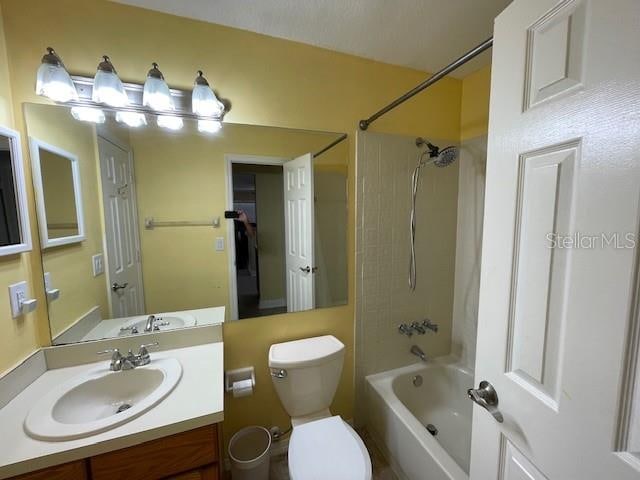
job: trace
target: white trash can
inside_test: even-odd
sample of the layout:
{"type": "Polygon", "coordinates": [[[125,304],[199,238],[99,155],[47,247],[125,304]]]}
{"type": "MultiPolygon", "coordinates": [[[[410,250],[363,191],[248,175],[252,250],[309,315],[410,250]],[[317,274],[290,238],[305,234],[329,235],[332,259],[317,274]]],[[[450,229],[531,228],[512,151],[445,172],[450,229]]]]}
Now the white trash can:
{"type": "Polygon", "coordinates": [[[252,426],[241,429],[232,436],[229,444],[228,451],[231,462],[232,480],[269,480],[271,436],[269,431],[265,428],[258,426],[252,426]]]}

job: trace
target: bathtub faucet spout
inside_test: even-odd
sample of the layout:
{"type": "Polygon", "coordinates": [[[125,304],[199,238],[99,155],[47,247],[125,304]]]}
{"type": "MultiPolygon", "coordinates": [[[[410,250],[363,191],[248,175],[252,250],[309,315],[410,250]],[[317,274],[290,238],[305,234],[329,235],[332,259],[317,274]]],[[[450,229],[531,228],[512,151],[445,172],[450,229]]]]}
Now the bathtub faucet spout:
{"type": "Polygon", "coordinates": [[[422,361],[427,362],[427,358],[425,354],[422,350],[421,348],[416,345],[413,345],[410,350],[410,353],[419,357],[422,361]]]}

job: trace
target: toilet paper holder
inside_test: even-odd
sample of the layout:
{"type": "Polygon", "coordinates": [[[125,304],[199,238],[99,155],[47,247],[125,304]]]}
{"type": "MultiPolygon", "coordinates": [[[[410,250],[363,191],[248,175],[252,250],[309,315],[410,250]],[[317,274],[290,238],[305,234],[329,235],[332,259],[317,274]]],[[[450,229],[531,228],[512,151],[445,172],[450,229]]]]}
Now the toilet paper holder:
{"type": "Polygon", "coordinates": [[[253,389],[255,386],[255,373],[254,368],[252,365],[251,367],[239,368],[240,369],[229,370],[225,372],[225,390],[230,393],[233,392],[233,387],[234,383],[247,380],[251,380],[251,385],[253,389]]]}

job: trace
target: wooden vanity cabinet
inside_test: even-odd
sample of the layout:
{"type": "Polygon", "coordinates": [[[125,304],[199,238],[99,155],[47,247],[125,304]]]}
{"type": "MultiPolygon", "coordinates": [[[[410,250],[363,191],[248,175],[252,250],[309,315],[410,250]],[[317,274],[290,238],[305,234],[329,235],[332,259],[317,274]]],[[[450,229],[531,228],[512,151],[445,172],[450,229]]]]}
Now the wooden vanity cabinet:
{"type": "Polygon", "coordinates": [[[63,464],[14,477],[9,480],[88,480],[87,467],[85,460],[80,460],[74,462],[63,464]]]}
{"type": "Polygon", "coordinates": [[[86,459],[41,470],[13,478],[12,480],[220,480],[221,476],[218,429],[216,425],[210,425],[119,450],[109,452],[86,459]]]}

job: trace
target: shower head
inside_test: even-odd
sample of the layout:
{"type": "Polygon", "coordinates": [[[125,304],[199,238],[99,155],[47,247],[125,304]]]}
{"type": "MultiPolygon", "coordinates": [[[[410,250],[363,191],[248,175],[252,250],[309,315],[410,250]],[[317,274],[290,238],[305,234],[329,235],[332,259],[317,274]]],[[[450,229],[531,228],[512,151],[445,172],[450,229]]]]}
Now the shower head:
{"type": "Polygon", "coordinates": [[[434,166],[442,168],[448,166],[456,160],[458,156],[458,148],[454,146],[447,146],[439,152],[439,153],[434,159],[434,166]]]}
{"type": "Polygon", "coordinates": [[[420,147],[422,146],[426,146],[430,157],[435,166],[442,168],[448,166],[456,160],[458,156],[458,148],[455,146],[448,146],[442,149],[426,140],[419,136],[416,140],[416,146],[420,147]]]}

